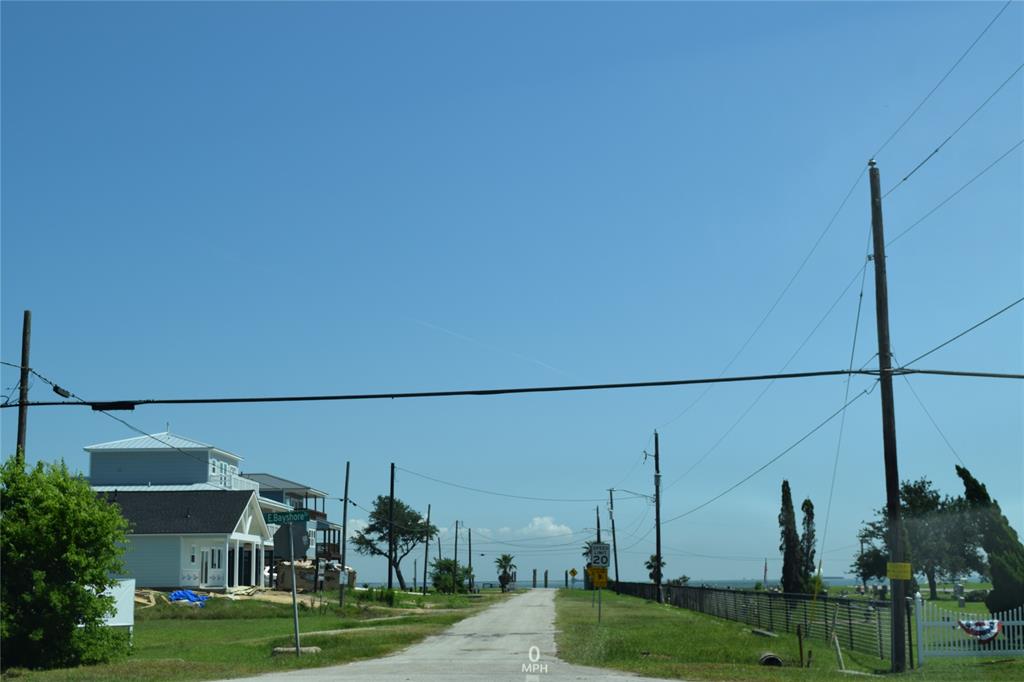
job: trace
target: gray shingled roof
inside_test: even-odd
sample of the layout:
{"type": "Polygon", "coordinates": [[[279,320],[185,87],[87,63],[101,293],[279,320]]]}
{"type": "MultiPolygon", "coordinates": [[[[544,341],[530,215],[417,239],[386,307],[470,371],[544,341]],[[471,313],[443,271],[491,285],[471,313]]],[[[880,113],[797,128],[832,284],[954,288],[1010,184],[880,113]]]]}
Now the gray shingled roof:
{"type": "Polygon", "coordinates": [[[100,497],[118,505],[122,514],[132,525],[131,534],[182,534],[205,533],[228,534],[233,532],[250,498],[254,495],[254,491],[219,491],[115,492],[98,493],[100,497]]]}

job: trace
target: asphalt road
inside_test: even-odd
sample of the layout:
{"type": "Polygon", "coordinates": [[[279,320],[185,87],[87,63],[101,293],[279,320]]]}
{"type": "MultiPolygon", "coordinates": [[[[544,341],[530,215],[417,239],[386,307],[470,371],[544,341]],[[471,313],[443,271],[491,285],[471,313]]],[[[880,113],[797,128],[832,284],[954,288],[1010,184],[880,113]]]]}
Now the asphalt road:
{"type": "Polygon", "coordinates": [[[451,680],[484,680],[488,682],[548,682],[556,680],[593,680],[601,682],[635,681],[650,679],[619,672],[567,664],[556,657],[554,617],[554,590],[535,589],[514,597],[456,624],[446,631],[392,655],[343,665],[264,675],[245,679],[262,682],[286,682],[315,680],[439,682],[451,680]]]}

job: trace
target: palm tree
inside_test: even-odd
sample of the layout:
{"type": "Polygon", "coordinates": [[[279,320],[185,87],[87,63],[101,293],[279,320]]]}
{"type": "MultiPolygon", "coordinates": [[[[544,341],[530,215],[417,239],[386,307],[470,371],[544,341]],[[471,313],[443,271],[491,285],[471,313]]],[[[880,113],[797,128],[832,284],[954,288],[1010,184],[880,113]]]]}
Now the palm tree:
{"type": "Polygon", "coordinates": [[[591,562],[591,558],[592,548],[596,541],[585,541],[583,548],[582,556],[586,559],[587,563],[586,565],[589,566],[591,562]]]}
{"type": "Polygon", "coordinates": [[[502,554],[494,560],[499,572],[499,582],[502,592],[508,591],[508,584],[512,581],[511,573],[518,568],[514,563],[514,556],[509,554],[502,554]]]}
{"type": "MultiPolygon", "coordinates": [[[[649,576],[652,581],[655,581],[659,573],[663,576],[663,570],[656,574],[656,568],[658,564],[657,559],[657,555],[652,554],[649,559],[645,563],[645,567],[649,572],[649,576]]],[[[663,559],[660,564],[660,568],[664,569],[666,563],[663,559]]]]}

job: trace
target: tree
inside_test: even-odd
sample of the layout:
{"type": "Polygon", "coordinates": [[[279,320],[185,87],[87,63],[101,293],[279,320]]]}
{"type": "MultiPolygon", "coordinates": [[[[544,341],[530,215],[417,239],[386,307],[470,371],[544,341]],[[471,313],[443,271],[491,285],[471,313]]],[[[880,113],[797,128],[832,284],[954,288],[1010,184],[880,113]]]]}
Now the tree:
{"type": "Polygon", "coordinates": [[[659,574],[663,575],[664,571],[663,570],[666,565],[666,563],[663,558],[660,564],[660,568],[662,569],[660,572],[656,570],[659,566],[658,562],[658,558],[656,554],[652,554],[649,559],[645,562],[645,567],[649,572],[649,577],[651,580],[656,582],[659,574]]]}
{"type": "Polygon", "coordinates": [[[981,537],[982,549],[987,553],[993,588],[986,597],[985,602],[990,612],[1002,612],[1024,604],[1024,546],[996,501],[991,499],[984,484],[976,480],[965,467],[956,466],[956,472],[963,482],[965,489],[964,500],[974,514],[981,537]]]}
{"type": "Polygon", "coordinates": [[[127,634],[103,626],[103,619],[114,611],[113,598],[101,595],[124,569],[122,559],[128,525],[117,507],[96,496],[82,477],[70,474],[65,464],[39,464],[28,470],[21,459],[11,457],[0,467],[0,604],[0,634],[3,667],[65,667],[101,662],[127,651],[127,634]]]}
{"type": "Polygon", "coordinates": [[[454,559],[436,559],[431,562],[431,577],[434,588],[439,592],[444,593],[466,592],[469,578],[469,571],[468,566],[461,564],[457,567],[458,573],[456,578],[456,567],[454,559]]]}
{"type": "Polygon", "coordinates": [[[691,578],[685,574],[677,578],[671,579],[667,583],[671,586],[687,586],[691,578]]]}
{"type": "MultiPolygon", "coordinates": [[[[984,562],[978,552],[977,532],[974,528],[970,513],[966,513],[964,498],[942,497],[927,478],[914,481],[903,481],[900,487],[900,503],[906,560],[910,562],[915,574],[924,576],[929,586],[930,599],[937,599],[937,582],[944,577],[951,578],[983,569],[984,562]]],[[[885,509],[878,509],[874,521],[866,523],[858,535],[868,546],[863,556],[853,563],[870,577],[885,578],[885,565],[888,560],[888,517],[885,509]]]]}
{"type": "Polygon", "coordinates": [[[513,555],[507,554],[502,554],[494,560],[499,573],[499,582],[502,592],[506,592],[509,584],[512,580],[512,572],[518,568],[515,564],[513,555]]]}
{"type": "MultiPolygon", "coordinates": [[[[396,498],[394,502],[394,526],[395,552],[390,561],[402,590],[406,590],[406,583],[399,564],[421,542],[428,542],[438,534],[438,528],[432,524],[428,526],[420,514],[405,503],[396,498]]],[[[366,527],[356,532],[352,540],[355,550],[361,554],[388,557],[389,522],[389,496],[377,496],[366,527]]]]}
{"type": "Polygon", "coordinates": [[[800,578],[805,592],[816,592],[819,586],[814,578],[815,570],[815,546],[814,505],[808,497],[803,502],[801,507],[803,516],[802,521],[802,534],[799,541],[800,551],[800,578]]]}
{"type": "Polygon", "coordinates": [[[795,512],[794,512],[790,487],[788,480],[783,480],[782,487],[782,502],[778,520],[780,528],[780,544],[779,548],[783,555],[782,580],[782,588],[785,593],[798,593],[802,591],[800,541],[796,528],[795,512]]]}

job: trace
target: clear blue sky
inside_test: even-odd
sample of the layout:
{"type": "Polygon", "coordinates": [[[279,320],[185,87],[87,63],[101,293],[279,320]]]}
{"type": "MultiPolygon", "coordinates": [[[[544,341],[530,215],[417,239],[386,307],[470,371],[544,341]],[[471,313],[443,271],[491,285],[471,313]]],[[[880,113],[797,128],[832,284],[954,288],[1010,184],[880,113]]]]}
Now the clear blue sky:
{"type": "MultiPolygon", "coordinates": [[[[32,366],[88,399],[427,390],[717,376],[789,281],[865,163],[998,11],[992,3],[584,4],[3,3],[2,12],[2,358],[17,363],[22,309],[34,311],[32,366]]],[[[662,433],[665,519],[682,513],[731,485],[802,436],[843,404],[843,378],[776,383],[712,454],[678,483],[669,485],[715,444],[765,387],[762,383],[716,387],[678,420],[703,389],[694,387],[596,393],[353,403],[145,408],[121,415],[148,432],[171,430],[244,455],[246,470],[273,472],[341,495],[345,460],[352,460],[352,497],[364,506],[387,489],[388,462],[460,484],[529,496],[603,498],[608,487],[650,492],[653,465],[639,461],[655,427],[662,433]]],[[[894,353],[905,362],[1022,295],[1022,171],[1021,147],[890,248],[888,263],[894,353]]],[[[760,577],[764,556],[777,576],[779,485],[788,477],[797,500],[814,499],[821,538],[839,427],[837,419],[736,491],[664,529],[668,576],[760,577]]],[[[486,565],[502,550],[515,552],[520,571],[577,568],[584,529],[594,526],[594,504],[520,501],[462,491],[400,473],[397,494],[444,525],[468,523],[486,565]],[[484,543],[484,535],[523,546],[484,543]]],[[[955,449],[1024,531],[1024,404],[1020,382],[916,376],[909,380],[955,449]]],[[[863,263],[870,220],[866,177],[786,296],[728,373],[779,371],[863,263]]],[[[886,189],[946,138],[1024,59],[1024,6],[1012,5],[877,160],[886,189]]],[[[890,237],[918,219],[1023,137],[1021,73],[884,205],[890,237]]],[[[846,571],[859,524],[885,501],[878,391],[848,409],[825,557],[827,576],[846,571]]],[[[79,408],[38,408],[29,416],[28,459],[60,459],[85,472],[84,445],[134,435],[115,421],[79,408]]],[[[901,477],[929,477],[945,493],[960,494],[953,455],[900,379],[895,387],[901,477]]],[[[922,362],[929,367],[1022,372],[1024,317],[1020,306],[922,362]]],[[[857,304],[858,280],[789,366],[793,370],[839,369],[848,364],[857,304]]],[[[642,500],[622,500],[617,506],[623,579],[645,577],[642,560],[653,551],[652,513],[642,500]]],[[[868,276],[855,363],[861,365],[876,351],[873,282],[868,276]]],[[[14,451],[16,410],[3,410],[3,451],[14,451]]],[[[382,562],[355,561],[365,580],[383,578],[382,562]]],[[[54,397],[36,380],[32,399],[54,397]]],[[[4,367],[3,387],[13,387],[17,373],[4,367]]],[[[872,384],[858,377],[851,396],[872,384]]]]}

